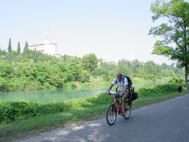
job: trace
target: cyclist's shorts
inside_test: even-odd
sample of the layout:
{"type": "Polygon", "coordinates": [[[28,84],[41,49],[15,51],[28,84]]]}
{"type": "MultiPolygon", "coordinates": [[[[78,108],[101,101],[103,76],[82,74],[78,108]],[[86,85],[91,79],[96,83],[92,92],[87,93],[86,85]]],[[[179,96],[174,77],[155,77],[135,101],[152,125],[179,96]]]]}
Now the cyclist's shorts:
{"type": "MultiPolygon", "coordinates": [[[[127,90],[123,95],[122,97],[127,98],[125,99],[129,98],[129,90],[127,90]]],[[[116,98],[120,98],[120,95],[118,95],[122,92],[119,90],[115,95],[116,98]]]]}

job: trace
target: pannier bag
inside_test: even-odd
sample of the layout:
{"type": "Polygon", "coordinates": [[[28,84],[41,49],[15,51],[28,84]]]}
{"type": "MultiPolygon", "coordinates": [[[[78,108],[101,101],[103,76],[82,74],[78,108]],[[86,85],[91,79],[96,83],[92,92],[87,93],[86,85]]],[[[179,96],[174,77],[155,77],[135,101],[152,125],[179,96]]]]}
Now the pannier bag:
{"type": "Polygon", "coordinates": [[[138,94],[135,92],[136,93],[132,94],[132,101],[133,101],[138,98],[138,94]]]}

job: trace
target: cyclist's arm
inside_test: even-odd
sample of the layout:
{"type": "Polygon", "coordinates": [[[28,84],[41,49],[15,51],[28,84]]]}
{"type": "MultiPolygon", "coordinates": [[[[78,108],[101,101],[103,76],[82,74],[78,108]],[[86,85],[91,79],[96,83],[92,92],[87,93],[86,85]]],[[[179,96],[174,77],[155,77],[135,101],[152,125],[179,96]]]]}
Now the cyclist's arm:
{"type": "Polygon", "coordinates": [[[108,90],[109,92],[111,90],[114,85],[115,84],[111,84],[108,90]]]}
{"type": "Polygon", "coordinates": [[[116,83],[116,79],[115,77],[107,92],[107,95],[109,95],[110,91],[112,88],[117,82],[116,83]]]}
{"type": "Polygon", "coordinates": [[[114,85],[115,84],[111,84],[107,92],[107,95],[109,95],[110,91],[114,85]]]}

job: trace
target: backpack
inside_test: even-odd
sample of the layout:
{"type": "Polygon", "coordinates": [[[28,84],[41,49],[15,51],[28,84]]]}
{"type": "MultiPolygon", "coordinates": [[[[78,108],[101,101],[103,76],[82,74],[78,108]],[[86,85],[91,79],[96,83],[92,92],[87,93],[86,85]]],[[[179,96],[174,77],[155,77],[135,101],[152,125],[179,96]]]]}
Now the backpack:
{"type": "Polygon", "coordinates": [[[138,94],[135,92],[136,93],[132,94],[132,101],[133,101],[138,98],[138,94]]]}

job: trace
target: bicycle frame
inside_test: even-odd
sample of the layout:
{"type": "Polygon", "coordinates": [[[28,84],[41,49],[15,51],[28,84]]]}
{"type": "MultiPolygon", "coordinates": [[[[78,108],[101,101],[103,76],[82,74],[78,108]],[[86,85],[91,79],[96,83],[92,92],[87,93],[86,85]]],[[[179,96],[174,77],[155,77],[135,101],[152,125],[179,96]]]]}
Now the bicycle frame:
{"type": "MultiPolygon", "coordinates": [[[[113,100],[115,101],[111,104],[117,106],[115,107],[114,108],[113,112],[117,111],[118,105],[116,101],[118,99],[119,102],[119,99],[117,98],[113,100]]],[[[122,107],[122,101],[121,99],[120,108],[121,108],[119,112],[119,116],[121,113],[122,110],[123,112],[122,107]]],[[[126,98],[125,103],[128,103],[130,101],[127,99],[126,98]]],[[[112,111],[112,110],[111,109],[111,111],[112,111]]]]}

